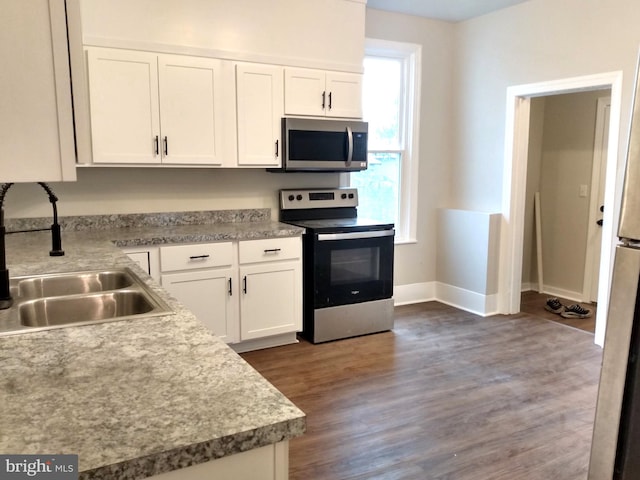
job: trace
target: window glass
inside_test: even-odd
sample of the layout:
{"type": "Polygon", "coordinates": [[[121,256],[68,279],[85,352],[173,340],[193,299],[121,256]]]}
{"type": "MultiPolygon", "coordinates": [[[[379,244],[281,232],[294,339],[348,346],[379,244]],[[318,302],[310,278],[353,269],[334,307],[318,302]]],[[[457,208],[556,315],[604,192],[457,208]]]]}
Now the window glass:
{"type": "Polygon", "coordinates": [[[351,185],[358,188],[359,202],[358,213],[360,217],[389,222],[397,223],[398,213],[398,187],[400,180],[400,153],[370,152],[368,156],[368,170],[351,175],[351,185]]]}
{"type": "Polygon", "coordinates": [[[420,66],[421,50],[420,45],[374,39],[366,39],[363,84],[363,119],[369,123],[368,148],[369,167],[365,171],[349,174],[350,185],[358,188],[359,198],[358,215],[366,218],[395,223],[395,243],[416,242],[418,183],[418,154],[419,120],[417,107],[420,103],[420,66]]]}
{"type": "Polygon", "coordinates": [[[394,58],[376,57],[365,57],[364,64],[363,93],[363,106],[364,120],[369,122],[369,150],[398,149],[402,146],[400,124],[400,110],[402,75],[402,61],[394,58]]]}

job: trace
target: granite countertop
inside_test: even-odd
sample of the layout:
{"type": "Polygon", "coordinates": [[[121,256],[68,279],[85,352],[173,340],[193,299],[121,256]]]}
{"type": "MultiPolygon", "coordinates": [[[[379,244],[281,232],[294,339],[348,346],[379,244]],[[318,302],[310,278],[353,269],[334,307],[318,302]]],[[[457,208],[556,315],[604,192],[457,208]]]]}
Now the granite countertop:
{"type": "Polygon", "coordinates": [[[165,243],[234,240],[300,235],[301,229],[262,219],[255,222],[173,226],[165,225],[93,230],[87,228],[63,232],[64,257],[49,257],[50,237],[48,232],[14,234],[7,237],[7,260],[11,276],[129,266],[173,309],[174,314],[0,337],[0,452],[22,454],[79,454],[80,479],[142,478],[289,439],[304,433],[306,423],[304,414],[224,343],[199,322],[192,313],[169,295],[115,246],[154,245],[165,243]]]}

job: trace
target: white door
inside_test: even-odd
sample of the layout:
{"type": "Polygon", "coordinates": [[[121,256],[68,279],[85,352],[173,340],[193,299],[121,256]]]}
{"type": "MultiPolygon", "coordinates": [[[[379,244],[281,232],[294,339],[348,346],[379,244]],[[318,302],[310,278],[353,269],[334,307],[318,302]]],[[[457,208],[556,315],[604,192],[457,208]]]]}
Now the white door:
{"type": "Polygon", "coordinates": [[[240,322],[240,340],[247,340],[301,330],[301,272],[300,261],[280,262],[276,264],[264,264],[240,267],[240,276],[242,284],[240,322]]]}
{"type": "Polygon", "coordinates": [[[604,198],[606,171],[611,101],[610,97],[598,98],[598,106],[596,122],[596,137],[594,145],[594,161],[592,177],[592,187],[590,206],[590,223],[588,231],[588,255],[585,273],[590,278],[585,278],[585,284],[588,280],[588,301],[597,303],[602,244],[602,221],[604,209],[604,198]]]}
{"type": "Polygon", "coordinates": [[[325,88],[325,72],[311,69],[285,68],[284,93],[285,114],[292,115],[325,116],[325,109],[328,100],[325,88]]]}
{"type": "Polygon", "coordinates": [[[157,151],[160,133],[158,95],[157,55],[151,53],[99,48],[88,48],[87,53],[91,116],[91,123],[93,158],[94,163],[135,163],[139,164],[160,163],[160,157],[157,151]]]}
{"type": "Polygon", "coordinates": [[[327,102],[326,115],[333,117],[362,118],[362,75],[358,74],[338,73],[327,73],[326,78],[327,102]]]}
{"type": "Polygon", "coordinates": [[[158,59],[160,97],[161,141],[162,164],[221,165],[223,160],[221,145],[223,136],[222,131],[222,60],[170,55],[160,55],[158,59]]]}
{"type": "Polygon", "coordinates": [[[237,64],[236,70],[237,119],[238,151],[238,165],[245,166],[264,166],[279,167],[281,163],[281,119],[283,115],[283,67],[263,65],[237,64]]]}
{"type": "Polygon", "coordinates": [[[233,281],[233,269],[218,269],[193,272],[162,274],[162,286],[195,314],[198,319],[202,322],[215,334],[228,343],[236,342],[235,328],[236,310],[235,303],[236,287],[233,281]]]}

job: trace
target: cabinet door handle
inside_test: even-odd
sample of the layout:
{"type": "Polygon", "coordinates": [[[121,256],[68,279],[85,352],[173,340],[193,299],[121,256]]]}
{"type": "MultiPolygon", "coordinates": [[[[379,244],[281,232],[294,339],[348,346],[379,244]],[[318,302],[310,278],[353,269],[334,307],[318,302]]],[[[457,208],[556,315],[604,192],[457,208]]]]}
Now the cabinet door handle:
{"type": "Polygon", "coordinates": [[[232,278],[229,278],[228,283],[228,292],[229,296],[231,296],[233,295],[232,284],[232,278]]]}
{"type": "Polygon", "coordinates": [[[210,256],[209,254],[205,254],[203,255],[199,255],[189,256],[190,260],[196,260],[209,258],[210,256]]]}
{"type": "Polygon", "coordinates": [[[168,156],[168,139],[166,135],[164,138],[164,155],[167,156],[168,156]]]}
{"type": "Polygon", "coordinates": [[[243,278],[243,293],[246,294],[247,292],[247,278],[245,275],[243,278]]]}
{"type": "Polygon", "coordinates": [[[275,143],[275,157],[278,158],[279,154],[279,140],[276,140],[275,143]]]}
{"type": "Polygon", "coordinates": [[[328,108],[330,111],[332,107],[332,92],[329,92],[328,99],[329,99],[328,108]]]}
{"type": "Polygon", "coordinates": [[[282,250],[280,249],[282,248],[274,248],[272,249],[265,249],[264,252],[265,254],[272,253],[276,253],[282,250]]]}
{"type": "Polygon", "coordinates": [[[325,107],[326,91],[323,91],[322,96],[322,108],[324,111],[325,107]]]}
{"type": "Polygon", "coordinates": [[[154,141],[154,145],[155,155],[157,156],[159,153],[159,137],[160,136],[156,135],[154,141]]]}

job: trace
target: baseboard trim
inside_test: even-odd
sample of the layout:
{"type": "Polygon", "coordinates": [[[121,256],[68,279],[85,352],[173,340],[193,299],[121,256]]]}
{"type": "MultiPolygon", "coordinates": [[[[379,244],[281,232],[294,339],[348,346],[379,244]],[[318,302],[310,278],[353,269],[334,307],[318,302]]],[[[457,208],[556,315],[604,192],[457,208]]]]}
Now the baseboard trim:
{"type": "Polygon", "coordinates": [[[240,342],[241,343],[229,344],[229,346],[237,353],[244,353],[249,351],[274,347],[290,344],[298,343],[296,331],[282,334],[240,342]]]}
{"type": "Polygon", "coordinates": [[[436,296],[438,301],[471,313],[479,315],[484,317],[494,315],[498,313],[498,294],[486,295],[481,294],[447,284],[436,282],[436,296]]]}
{"type": "Polygon", "coordinates": [[[558,297],[580,303],[583,302],[582,297],[582,292],[577,292],[549,286],[545,285],[543,290],[541,293],[554,297],[558,297]]]}
{"type": "Polygon", "coordinates": [[[394,306],[397,306],[424,302],[437,300],[435,297],[435,282],[424,282],[419,283],[400,285],[394,285],[394,306]]]}
{"type": "Polygon", "coordinates": [[[484,295],[457,287],[437,282],[425,282],[419,283],[394,286],[394,306],[398,306],[429,301],[437,301],[471,313],[483,316],[490,316],[498,313],[498,294],[484,295]]]}

